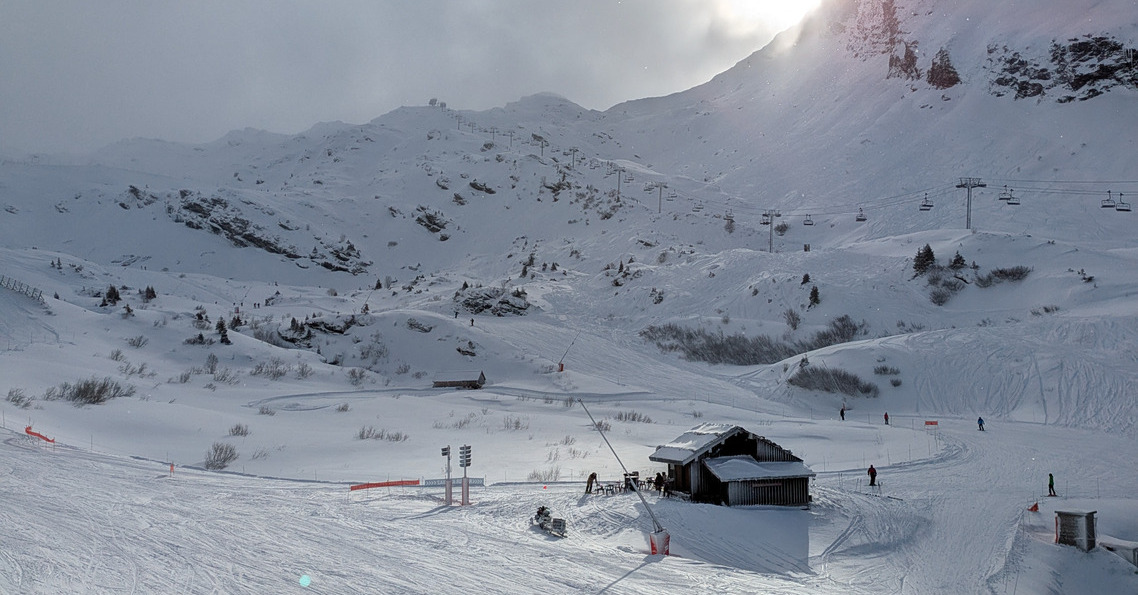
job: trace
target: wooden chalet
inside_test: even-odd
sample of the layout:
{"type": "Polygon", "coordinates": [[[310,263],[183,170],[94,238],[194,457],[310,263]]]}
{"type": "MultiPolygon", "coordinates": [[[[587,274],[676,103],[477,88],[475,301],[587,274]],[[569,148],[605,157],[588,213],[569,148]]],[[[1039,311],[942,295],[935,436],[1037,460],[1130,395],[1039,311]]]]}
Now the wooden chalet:
{"type": "Polygon", "coordinates": [[[707,423],[691,429],[670,443],[658,447],[648,459],[668,466],[668,479],[671,490],[696,501],[734,506],[747,505],[773,505],[804,506],[810,503],[809,484],[815,473],[799,458],[775,443],[735,425],[707,423]]]}
{"type": "Polygon", "coordinates": [[[458,371],[437,373],[433,381],[433,388],[454,388],[481,389],[486,382],[486,378],[483,372],[475,370],[476,371],[458,371]]]}

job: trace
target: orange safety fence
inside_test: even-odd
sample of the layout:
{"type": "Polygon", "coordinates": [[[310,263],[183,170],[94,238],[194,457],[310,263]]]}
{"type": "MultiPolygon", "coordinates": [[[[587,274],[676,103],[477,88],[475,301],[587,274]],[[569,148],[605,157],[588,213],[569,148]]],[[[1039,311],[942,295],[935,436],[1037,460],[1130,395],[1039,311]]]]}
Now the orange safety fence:
{"type": "Polygon", "coordinates": [[[32,430],[32,426],[28,425],[25,429],[26,434],[32,436],[37,437],[45,441],[53,444],[56,440],[48,438],[42,434],[32,430]]]}
{"type": "Polygon", "coordinates": [[[399,480],[351,485],[350,487],[350,491],[382,487],[419,486],[419,479],[414,480],[399,480]]]}

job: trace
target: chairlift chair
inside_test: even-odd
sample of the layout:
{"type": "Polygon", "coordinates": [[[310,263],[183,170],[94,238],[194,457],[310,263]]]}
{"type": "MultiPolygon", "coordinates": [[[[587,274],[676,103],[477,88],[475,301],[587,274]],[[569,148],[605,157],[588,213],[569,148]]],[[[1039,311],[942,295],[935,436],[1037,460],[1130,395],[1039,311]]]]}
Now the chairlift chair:
{"type": "Polygon", "coordinates": [[[1019,198],[1014,196],[1014,190],[1009,191],[1009,195],[1007,200],[1007,204],[1015,206],[1016,205],[1020,205],[1021,203],[1019,198]]]}
{"type": "Polygon", "coordinates": [[[1012,197],[1012,193],[1005,184],[1003,191],[999,195],[998,199],[1001,201],[1009,201],[1012,197]]]}
{"type": "Polygon", "coordinates": [[[922,203],[919,207],[920,211],[928,211],[932,209],[934,205],[928,198],[927,193],[925,193],[924,199],[922,203]]]}
{"type": "Polygon", "coordinates": [[[1130,203],[1123,202],[1123,193],[1119,193],[1119,198],[1116,204],[1115,209],[1116,211],[1131,212],[1131,207],[1130,203]]]}
{"type": "Polygon", "coordinates": [[[803,225],[808,226],[813,226],[814,222],[812,220],[810,215],[807,215],[803,221],[803,225]]]}
{"type": "Polygon", "coordinates": [[[761,217],[760,225],[769,225],[771,222],[771,218],[769,213],[763,213],[761,217]]]}
{"type": "Polygon", "coordinates": [[[863,222],[867,221],[867,218],[862,209],[860,207],[857,216],[856,214],[855,221],[859,222],[863,222]]]}
{"type": "Polygon", "coordinates": [[[1108,190],[1108,198],[1101,201],[1101,208],[1110,208],[1114,209],[1117,205],[1112,196],[1112,192],[1108,190]]]}

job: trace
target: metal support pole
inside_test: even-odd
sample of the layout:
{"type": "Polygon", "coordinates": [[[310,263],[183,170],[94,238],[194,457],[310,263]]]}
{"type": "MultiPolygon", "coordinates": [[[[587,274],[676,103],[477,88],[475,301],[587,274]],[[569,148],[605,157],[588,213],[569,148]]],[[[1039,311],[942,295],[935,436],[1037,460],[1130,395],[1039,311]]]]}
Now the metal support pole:
{"type": "MultiPolygon", "coordinates": [[[[580,398],[578,401],[590,419],[594,426],[601,435],[620,465],[627,477],[628,471],[614,449],[601,428],[597,424],[595,420],[580,398]]],[[[665,530],[660,523],[640,491],[637,485],[635,491],[647,510],[654,524],[656,533],[665,530]]]]}
{"type": "Polygon", "coordinates": [[[971,229],[971,217],[972,195],[972,189],[975,187],[986,187],[986,184],[982,182],[980,178],[960,178],[960,182],[955,186],[958,188],[967,188],[966,219],[966,229],[971,229]]]}

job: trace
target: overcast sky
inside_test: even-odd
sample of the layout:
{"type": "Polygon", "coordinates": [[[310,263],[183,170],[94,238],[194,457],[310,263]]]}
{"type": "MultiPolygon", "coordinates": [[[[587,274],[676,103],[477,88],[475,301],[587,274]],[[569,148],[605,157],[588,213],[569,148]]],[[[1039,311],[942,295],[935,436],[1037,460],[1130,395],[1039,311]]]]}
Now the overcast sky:
{"type": "Polygon", "coordinates": [[[624,100],[668,94],[703,83],[763,46],[777,31],[792,25],[816,0],[117,0],[0,0],[0,149],[8,153],[86,151],[123,138],[147,137],[186,142],[208,142],[234,129],[249,127],[294,134],[322,121],[366,122],[402,105],[422,105],[434,96],[456,109],[488,109],[544,90],[556,93],[590,109],[605,109],[624,100]]]}

